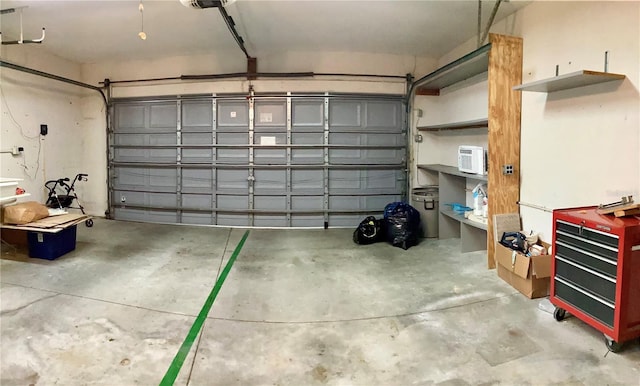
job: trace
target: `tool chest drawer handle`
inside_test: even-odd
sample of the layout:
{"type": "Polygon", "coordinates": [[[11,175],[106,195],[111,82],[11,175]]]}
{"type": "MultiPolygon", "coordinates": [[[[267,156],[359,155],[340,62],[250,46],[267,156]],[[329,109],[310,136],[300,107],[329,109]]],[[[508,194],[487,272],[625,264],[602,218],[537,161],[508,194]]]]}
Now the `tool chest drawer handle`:
{"type": "Polygon", "coordinates": [[[617,266],[617,262],[595,254],[588,251],[583,250],[572,245],[565,243],[561,241],[557,241],[556,244],[586,255],[599,260],[615,266],[617,266]]]}
{"type": "Polygon", "coordinates": [[[613,252],[618,252],[618,248],[616,248],[587,239],[576,236],[569,233],[567,233],[561,230],[557,230],[556,233],[570,238],[602,248],[609,250],[613,252]]]}
{"type": "Polygon", "coordinates": [[[617,283],[616,279],[612,278],[611,278],[593,270],[581,265],[567,259],[563,258],[559,256],[555,256],[556,259],[565,263],[573,266],[579,269],[587,272],[594,275],[606,280],[612,283],[617,283]]]}

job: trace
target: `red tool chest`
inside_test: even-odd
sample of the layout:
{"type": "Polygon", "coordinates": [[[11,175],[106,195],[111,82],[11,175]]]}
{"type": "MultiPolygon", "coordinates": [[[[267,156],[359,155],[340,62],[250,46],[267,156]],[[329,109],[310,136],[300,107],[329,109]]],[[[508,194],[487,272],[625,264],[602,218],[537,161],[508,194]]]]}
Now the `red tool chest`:
{"type": "Polygon", "coordinates": [[[551,292],[550,300],[556,307],[554,314],[555,319],[559,321],[563,319],[566,311],[605,334],[607,347],[614,352],[621,350],[623,343],[640,336],[640,217],[633,216],[617,218],[612,215],[601,215],[596,212],[596,206],[555,210],[553,214],[553,254],[551,292]]]}

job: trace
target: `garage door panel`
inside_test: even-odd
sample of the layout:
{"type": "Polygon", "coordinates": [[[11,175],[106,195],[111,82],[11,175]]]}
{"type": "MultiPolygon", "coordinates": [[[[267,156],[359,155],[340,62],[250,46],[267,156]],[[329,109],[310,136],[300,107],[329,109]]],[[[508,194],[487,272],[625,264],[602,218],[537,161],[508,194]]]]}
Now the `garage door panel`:
{"type": "Polygon", "coordinates": [[[403,107],[401,103],[395,103],[371,101],[366,101],[366,126],[369,128],[373,128],[396,129],[389,131],[401,132],[402,128],[402,112],[399,110],[403,107]]]}
{"type": "Polygon", "coordinates": [[[174,101],[173,103],[161,104],[152,104],[149,109],[149,127],[156,129],[168,129],[174,131],[177,127],[177,105],[174,101]]]}
{"type": "Polygon", "coordinates": [[[358,225],[367,215],[363,214],[329,214],[329,225],[332,227],[353,227],[358,225]]]}
{"type": "Polygon", "coordinates": [[[382,170],[334,170],[329,172],[329,190],[330,194],[350,194],[357,195],[386,194],[392,194],[401,190],[405,182],[402,170],[394,170],[384,169],[382,170]]]}
{"type": "Polygon", "coordinates": [[[186,164],[193,163],[208,163],[212,162],[213,158],[213,149],[182,149],[182,163],[186,164]]]}
{"type": "Polygon", "coordinates": [[[355,130],[363,128],[362,115],[362,102],[350,101],[332,100],[329,104],[329,121],[330,127],[341,128],[344,130],[355,130]]]}
{"type": "Polygon", "coordinates": [[[255,181],[254,185],[256,194],[264,193],[277,194],[286,194],[287,189],[286,178],[286,170],[255,170],[254,173],[255,181]]]}
{"type": "Polygon", "coordinates": [[[248,102],[244,101],[231,100],[233,101],[219,101],[217,104],[217,109],[218,115],[217,119],[218,127],[224,130],[242,130],[248,128],[249,122],[249,109],[248,102]]]}
{"type": "Polygon", "coordinates": [[[285,196],[262,196],[256,195],[254,198],[254,208],[258,210],[278,210],[282,211],[286,210],[287,205],[285,196]]]}
{"type": "Polygon", "coordinates": [[[339,192],[341,190],[358,191],[363,188],[362,178],[363,180],[365,178],[364,174],[365,172],[361,170],[329,170],[329,193],[331,194],[339,192]]]}
{"type": "Polygon", "coordinates": [[[213,119],[213,106],[211,101],[206,101],[202,102],[182,102],[182,130],[191,132],[206,131],[211,131],[213,119]]]}
{"type": "Polygon", "coordinates": [[[292,170],[291,175],[291,191],[297,194],[323,194],[324,190],[324,174],[323,170],[292,170]]]}
{"type": "Polygon", "coordinates": [[[323,131],[324,127],[324,102],[322,99],[316,100],[294,100],[292,102],[292,129],[294,132],[313,131],[323,131]]]}
{"type": "Polygon", "coordinates": [[[115,113],[115,132],[122,131],[127,131],[131,129],[143,129],[146,127],[145,112],[147,107],[144,105],[124,104],[116,106],[115,113]]]}
{"type": "Polygon", "coordinates": [[[215,225],[214,216],[210,213],[195,212],[183,211],[181,217],[182,223],[198,225],[215,225]]]}
{"type": "Polygon", "coordinates": [[[181,196],[182,202],[182,207],[189,209],[201,209],[212,208],[212,196],[203,194],[187,194],[183,193],[181,196]]]}
{"type": "Polygon", "coordinates": [[[182,192],[187,193],[212,193],[214,185],[213,171],[209,169],[192,169],[183,169],[182,174],[182,192]]]}
{"type": "Polygon", "coordinates": [[[177,136],[174,132],[173,134],[126,134],[118,135],[116,141],[116,145],[126,145],[129,147],[121,148],[116,147],[114,150],[114,160],[120,162],[153,162],[174,163],[177,158],[177,153],[176,149],[152,149],[147,146],[160,145],[175,145],[177,136]],[[131,146],[141,146],[138,148],[130,147],[131,146]]]}
{"type": "Polygon", "coordinates": [[[256,101],[254,106],[255,112],[255,116],[254,120],[256,132],[264,131],[275,132],[286,132],[287,118],[286,105],[286,101],[270,100],[268,101],[256,101]]]}
{"type": "Polygon", "coordinates": [[[380,208],[381,211],[383,211],[386,205],[393,202],[398,202],[402,201],[401,195],[397,194],[395,195],[389,195],[369,196],[365,198],[366,202],[365,203],[366,207],[373,208],[380,208]]]}
{"type": "Polygon", "coordinates": [[[115,168],[113,175],[113,188],[123,190],[144,190],[148,184],[148,177],[149,170],[144,168],[115,168]]]}
{"type": "Polygon", "coordinates": [[[291,196],[291,209],[294,211],[318,211],[318,213],[305,213],[299,214],[293,213],[291,216],[291,226],[296,227],[324,227],[324,217],[321,213],[323,209],[324,201],[324,195],[319,195],[313,196],[307,195],[302,196],[291,196]]]}
{"type": "MultiPolygon", "coordinates": [[[[213,147],[211,148],[182,148],[182,163],[192,163],[213,162],[213,147]]],[[[213,133],[182,133],[182,145],[210,145],[213,141],[213,133]]]]}
{"type": "Polygon", "coordinates": [[[364,181],[364,188],[368,190],[383,191],[398,191],[405,182],[402,171],[398,170],[369,170],[364,173],[363,183],[364,181]]]}
{"type": "Polygon", "coordinates": [[[366,150],[362,153],[364,154],[363,161],[364,164],[373,165],[379,165],[398,164],[402,163],[405,155],[405,153],[403,150],[387,149],[382,149],[378,150],[366,150]]]}
{"type": "MultiPolygon", "coordinates": [[[[249,152],[248,148],[226,148],[222,147],[217,150],[217,157],[219,161],[225,161],[229,163],[248,163],[249,159],[249,152]]],[[[218,144],[229,145],[245,145],[249,143],[249,137],[248,133],[217,133],[218,144]]]]}
{"type": "Polygon", "coordinates": [[[175,192],[171,193],[170,192],[162,193],[127,191],[114,191],[114,198],[126,205],[137,206],[154,206],[164,208],[175,208],[177,205],[177,196],[175,192]]]}
{"type": "Polygon", "coordinates": [[[113,185],[115,189],[125,190],[154,191],[160,192],[165,191],[171,191],[175,192],[175,187],[177,179],[177,174],[175,169],[162,169],[140,168],[117,168],[114,174],[115,177],[113,185]]]}
{"type": "MultiPolygon", "coordinates": [[[[257,164],[278,164],[282,165],[286,164],[286,158],[287,156],[286,149],[263,149],[257,146],[254,150],[254,162],[257,164]]],[[[287,141],[286,133],[256,133],[254,137],[254,144],[267,146],[272,144],[281,145],[286,145],[287,141]]]]}
{"type": "Polygon", "coordinates": [[[259,214],[254,215],[254,222],[253,226],[260,227],[288,227],[288,222],[286,216],[282,215],[275,215],[259,214]]]}
{"type": "Polygon", "coordinates": [[[114,216],[120,220],[139,221],[155,223],[177,223],[178,217],[175,212],[159,211],[154,211],[138,209],[120,208],[116,208],[114,211],[114,216]]]}
{"type": "MultiPolygon", "coordinates": [[[[249,201],[248,196],[226,195],[217,195],[218,208],[224,209],[245,210],[249,208],[249,201]]],[[[217,216],[219,225],[236,226],[249,226],[249,214],[239,214],[221,211],[217,216]]]]}
{"type": "Polygon", "coordinates": [[[148,186],[152,188],[155,191],[164,191],[173,190],[175,193],[175,188],[177,181],[177,169],[166,169],[150,169],[150,172],[148,180],[148,186]]]}
{"type": "Polygon", "coordinates": [[[249,189],[248,184],[248,180],[249,174],[247,170],[223,169],[219,169],[217,172],[217,178],[216,180],[218,191],[226,192],[230,194],[234,194],[231,192],[238,192],[241,194],[248,194],[249,189]]]}
{"type": "MultiPolygon", "coordinates": [[[[307,149],[298,149],[294,148],[291,150],[292,162],[294,164],[322,164],[324,161],[324,150],[320,146],[319,148],[307,149]]],[[[322,132],[316,133],[305,132],[301,133],[294,132],[292,135],[292,144],[297,145],[322,145],[324,141],[324,136],[322,132]]]]}
{"type": "Polygon", "coordinates": [[[354,195],[344,196],[337,195],[331,197],[329,203],[329,208],[337,210],[368,209],[378,212],[383,212],[386,205],[392,202],[399,201],[400,195],[384,195],[362,196],[352,196],[354,195]]]}
{"type": "Polygon", "coordinates": [[[213,145],[213,134],[209,132],[197,133],[185,133],[183,132],[181,136],[183,145],[213,145]]]}
{"type": "Polygon", "coordinates": [[[324,196],[320,195],[315,196],[305,195],[303,196],[292,196],[291,199],[292,210],[323,210],[324,196]]]}

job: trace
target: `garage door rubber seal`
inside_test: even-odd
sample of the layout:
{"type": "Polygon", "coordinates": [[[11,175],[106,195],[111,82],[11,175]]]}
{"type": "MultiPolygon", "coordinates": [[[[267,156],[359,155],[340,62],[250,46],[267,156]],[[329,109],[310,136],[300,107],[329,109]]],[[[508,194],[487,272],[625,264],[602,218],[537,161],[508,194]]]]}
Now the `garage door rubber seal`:
{"type": "Polygon", "coordinates": [[[173,385],[188,354],[201,329],[214,302],[229,272],[245,242],[249,234],[249,230],[247,230],[238,244],[209,295],[201,310],[190,329],[182,345],[173,360],[162,380],[159,386],[168,386],[173,385]]]}

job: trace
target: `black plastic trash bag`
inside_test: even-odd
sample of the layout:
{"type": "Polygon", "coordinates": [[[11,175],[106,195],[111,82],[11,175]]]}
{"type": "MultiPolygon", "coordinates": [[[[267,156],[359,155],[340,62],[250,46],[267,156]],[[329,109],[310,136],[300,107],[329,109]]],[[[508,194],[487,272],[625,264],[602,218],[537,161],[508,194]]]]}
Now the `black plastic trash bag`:
{"type": "Polygon", "coordinates": [[[362,221],[356,229],[353,234],[353,241],[357,244],[366,245],[386,240],[385,239],[384,224],[384,220],[379,220],[372,216],[368,216],[362,221]]]}
{"type": "Polygon", "coordinates": [[[420,232],[420,215],[418,211],[410,205],[402,202],[393,202],[386,206],[384,212],[384,218],[386,223],[387,235],[387,241],[394,246],[399,247],[405,250],[418,243],[420,232]]]}

